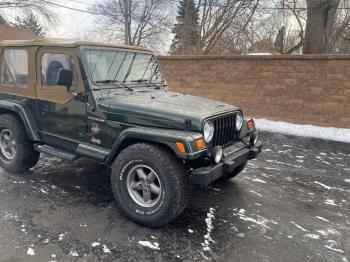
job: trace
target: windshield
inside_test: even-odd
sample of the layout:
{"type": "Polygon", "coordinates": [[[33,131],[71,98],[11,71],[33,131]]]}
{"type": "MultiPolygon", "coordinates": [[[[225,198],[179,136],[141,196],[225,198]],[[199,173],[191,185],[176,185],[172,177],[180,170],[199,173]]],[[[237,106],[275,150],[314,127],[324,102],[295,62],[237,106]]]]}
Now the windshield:
{"type": "Polygon", "coordinates": [[[88,65],[91,79],[96,83],[110,82],[131,83],[140,83],[144,82],[159,83],[164,83],[163,75],[160,71],[159,65],[156,58],[153,54],[129,51],[120,49],[106,48],[94,48],[86,47],[83,52],[88,65]]]}

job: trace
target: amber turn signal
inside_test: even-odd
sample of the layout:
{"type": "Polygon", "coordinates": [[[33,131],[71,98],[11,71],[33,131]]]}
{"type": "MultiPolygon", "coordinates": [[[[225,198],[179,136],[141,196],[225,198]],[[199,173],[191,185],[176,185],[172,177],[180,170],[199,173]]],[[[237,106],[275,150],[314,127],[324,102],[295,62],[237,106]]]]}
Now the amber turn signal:
{"type": "Polygon", "coordinates": [[[256,128],[255,127],[255,125],[253,120],[249,120],[247,123],[247,126],[248,130],[256,128]]]}
{"type": "Polygon", "coordinates": [[[196,146],[198,150],[204,149],[206,146],[204,139],[199,139],[197,140],[196,141],[196,146]]]}
{"type": "Polygon", "coordinates": [[[185,153],[186,152],[185,145],[181,142],[176,142],[176,146],[179,152],[181,153],[185,153]]]}

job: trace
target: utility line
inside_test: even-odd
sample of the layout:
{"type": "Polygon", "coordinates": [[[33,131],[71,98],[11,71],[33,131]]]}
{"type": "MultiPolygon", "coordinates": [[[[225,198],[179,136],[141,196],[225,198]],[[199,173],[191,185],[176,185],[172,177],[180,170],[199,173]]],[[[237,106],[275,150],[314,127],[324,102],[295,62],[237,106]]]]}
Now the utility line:
{"type": "Polygon", "coordinates": [[[75,11],[87,13],[92,14],[98,15],[99,13],[91,11],[79,9],[77,8],[70,7],[63,5],[51,2],[46,0],[42,0],[42,2],[44,2],[50,5],[57,6],[63,8],[69,9],[75,11]]]}
{"type": "Polygon", "coordinates": [[[86,6],[95,6],[92,4],[76,0],[60,0],[66,3],[68,2],[72,2],[85,5],[86,6]]]}
{"type": "Polygon", "coordinates": [[[82,4],[89,6],[93,6],[93,4],[87,3],[81,1],[75,0],[70,0],[68,1],[82,4]]]}

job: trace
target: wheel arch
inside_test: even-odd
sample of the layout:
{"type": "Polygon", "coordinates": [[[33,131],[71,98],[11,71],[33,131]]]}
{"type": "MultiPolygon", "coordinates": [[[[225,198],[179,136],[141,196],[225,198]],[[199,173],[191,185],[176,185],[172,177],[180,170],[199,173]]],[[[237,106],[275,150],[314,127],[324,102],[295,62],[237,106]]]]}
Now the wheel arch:
{"type": "Polygon", "coordinates": [[[134,144],[141,143],[147,143],[155,145],[164,148],[173,154],[176,155],[176,151],[175,153],[174,150],[169,144],[160,142],[161,141],[155,141],[151,139],[140,138],[133,136],[127,136],[120,141],[114,145],[108,157],[107,156],[106,164],[112,164],[115,159],[118,155],[121,152],[126,148],[134,144]]]}
{"type": "Polygon", "coordinates": [[[26,107],[21,102],[9,101],[0,100],[0,115],[5,114],[12,114],[16,116],[24,126],[29,139],[33,141],[40,141],[40,139],[37,126],[33,116],[29,110],[26,110],[26,107]]]}
{"type": "Polygon", "coordinates": [[[175,155],[178,159],[193,159],[198,157],[201,152],[197,152],[194,148],[194,141],[200,136],[196,133],[192,133],[185,131],[170,130],[154,129],[155,128],[134,127],[123,131],[116,142],[113,145],[109,155],[106,160],[106,164],[111,164],[122,150],[131,145],[136,143],[140,143],[144,142],[154,144],[165,148],[175,155]],[[175,145],[177,141],[183,142],[185,145],[188,151],[187,153],[180,153],[175,145]]]}

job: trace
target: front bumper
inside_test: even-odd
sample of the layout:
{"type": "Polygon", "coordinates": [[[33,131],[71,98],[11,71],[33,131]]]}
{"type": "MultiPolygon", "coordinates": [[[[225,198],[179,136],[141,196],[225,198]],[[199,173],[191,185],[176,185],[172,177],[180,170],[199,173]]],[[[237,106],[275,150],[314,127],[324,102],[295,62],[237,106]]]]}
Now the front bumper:
{"type": "Polygon", "coordinates": [[[251,159],[254,159],[261,152],[262,146],[262,142],[257,142],[255,146],[249,148],[245,147],[225,157],[224,161],[220,163],[198,168],[191,171],[191,176],[192,184],[204,185],[208,185],[219,178],[226,174],[229,174],[233,172],[235,168],[246,162],[251,159]]]}

